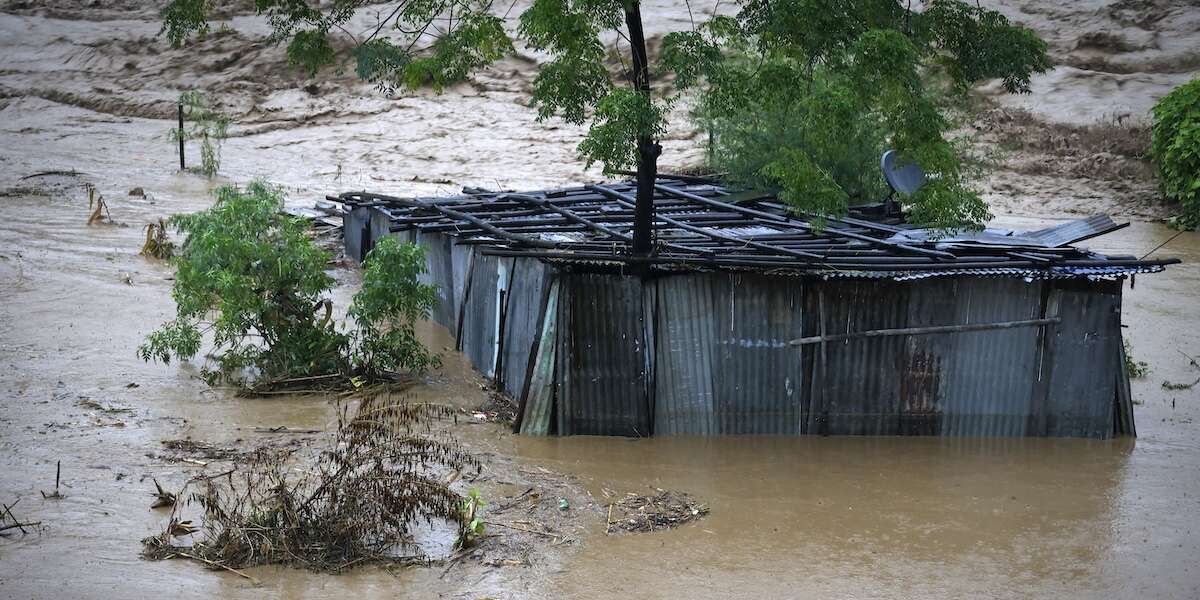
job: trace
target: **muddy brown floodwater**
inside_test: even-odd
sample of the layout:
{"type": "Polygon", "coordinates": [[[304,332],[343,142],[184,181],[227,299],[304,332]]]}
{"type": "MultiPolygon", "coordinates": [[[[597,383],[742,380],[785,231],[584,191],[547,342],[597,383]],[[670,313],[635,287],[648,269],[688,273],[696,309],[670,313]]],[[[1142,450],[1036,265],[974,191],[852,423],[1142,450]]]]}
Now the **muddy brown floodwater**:
{"type": "MultiPolygon", "coordinates": [[[[88,211],[79,191],[66,187],[52,196],[6,196],[0,231],[0,394],[0,500],[22,499],[15,513],[46,524],[39,533],[0,540],[0,597],[265,597],[284,598],[395,597],[693,597],[704,594],[761,597],[910,597],[918,595],[1008,597],[1195,597],[1200,591],[1196,522],[1200,512],[1200,398],[1194,390],[1166,391],[1160,382],[1200,378],[1181,353],[1199,354],[1200,236],[1139,222],[1096,243],[1105,250],[1142,255],[1168,240],[1155,254],[1180,256],[1185,263],[1127,286],[1124,318],[1136,357],[1150,364],[1150,374],[1134,383],[1138,440],[791,438],[515,438],[491,423],[456,430],[473,449],[487,455],[494,478],[488,493],[511,494],[504,480],[523,469],[575,476],[583,492],[646,490],[649,486],[685,490],[711,505],[710,517],[674,531],[605,537],[601,514],[579,507],[576,541],[566,549],[541,548],[528,567],[492,567],[470,563],[442,579],[442,567],[400,570],[365,568],[337,577],[279,568],[251,569],[261,585],[185,562],[140,561],[138,540],[162,525],[163,514],[147,510],[152,477],[175,486],[200,468],[163,460],[160,440],[190,437],[220,444],[267,437],[255,427],[327,428],[334,415],[330,401],[310,398],[237,399],[197,382],[193,366],[143,365],[132,352],[143,336],[170,313],[168,268],[135,255],[142,232],[136,227],[84,225],[88,211]],[[43,500],[37,492],[52,489],[55,462],[62,460],[65,500],[43,500]],[[86,398],[102,404],[107,412],[80,403],[86,398]]],[[[450,354],[445,369],[416,391],[422,398],[470,407],[482,401],[476,378],[458,356],[450,354]]],[[[141,199],[116,196],[109,201],[115,219],[142,223],[159,210],[141,199]]],[[[164,188],[177,203],[204,202],[193,180],[183,179],[164,188]]],[[[357,280],[352,271],[339,271],[338,299],[344,302],[357,280]]],[[[444,331],[429,330],[426,338],[438,348],[450,344],[444,331]]],[[[1001,225],[1033,227],[1045,221],[1007,217],[1001,225]]]]}
{"type": "MultiPolygon", "coordinates": [[[[1124,254],[1181,257],[1185,263],[1126,283],[1122,318],[1136,359],[1149,364],[1149,374],[1133,382],[1139,438],[1114,440],[855,438],[540,438],[511,436],[502,426],[463,419],[453,430],[486,464],[479,479],[455,482],[458,491],[481,487],[492,520],[528,518],[563,534],[563,543],[490,529],[506,541],[488,554],[447,566],[392,569],[368,566],[337,577],[274,567],[249,569],[257,583],[190,562],[141,560],[139,539],[161,530],[165,514],[148,509],[154,478],[170,488],[213,468],[174,460],[160,442],[182,438],[238,448],[316,436],[263,433],[262,427],[327,430],[334,420],[334,402],[320,398],[239,399],[198,382],[195,365],[148,365],[133,354],[144,336],[172,314],[169,267],[137,256],[147,221],[208,206],[210,182],[176,172],[165,119],[178,90],[192,85],[217,92],[238,120],[224,151],[223,182],[263,176],[288,186],[293,205],[306,205],[326,193],[366,187],[392,193],[451,193],[463,185],[533,188],[596,177],[572,160],[580,130],[551,122],[534,124],[526,95],[533,57],[520,56],[443,95],[384,100],[362,85],[341,79],[310,86],[285,70],[280,53],[232,34],[214,35],[196,55],[162,48],[152,8],[135,2],[0,2],[0,493],[20,519],[44,523],[37,532],[0,538],[0,598],[431,598],[953,597],[1200,598],[1200,388],[1166,389],[1162,383],[1191,383],[1200,373],[1185,355],[1200,358],[1200,236],[1144,221],[1090,242],[1097,249],[1124,254]],[[645,492],[652,487],[685,491],[711,508],[710,516],[672,531],[605,536],[604,493],[645,492]],[[116,225],[87,226],[86,180],[104,194],[116,225]],[[529,487],[552,509],[515,516],[503,507],[529,487]],[[43,500],[61,460],[65,500],[43,500]],[[43,170],[81,170],[80,177],[24,177],[43,170]],[[148,197],[126,195],[135,186],[148,197]]],[[[1178,0],[1059,3],[1016,0],[991,4],[1047,34],[1058,65],[1019,103],[1065,121],[1143,107],[1194,69],[1199,13],[1178,0]]],[[[989,194],[1003,227],[1044,227],[1048,212],[1109,210],[1106,181],[1001,175],[989,194]]],[[[479,379],[460,356],[446,352],[446,366],[413,391],[418,397],[470,409],[484,401],[479,379]]],[[[686,23],[687,10],[676,2],[647,2],[644,13],[654,27],[686,23]]],[[[702,154],[696,133],[685,127],[666,144],[677,165],[702,154]]],[[[335,300],[343,309],[359,278],[353,269],[336,269],[335,300]]],[[[444,331],[431,327],[422,333],[434,349],[454,346],[444,331]]],[[[432,553],[446,552],[446,535],[423,529],[432,553]]]]}

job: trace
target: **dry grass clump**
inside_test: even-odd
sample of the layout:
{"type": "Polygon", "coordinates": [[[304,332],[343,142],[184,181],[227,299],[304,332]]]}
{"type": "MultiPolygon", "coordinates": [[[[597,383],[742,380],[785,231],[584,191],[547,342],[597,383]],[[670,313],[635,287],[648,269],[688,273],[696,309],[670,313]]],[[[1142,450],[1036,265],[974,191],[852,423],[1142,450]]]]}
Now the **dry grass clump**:
{"type": "Polygon", "coordinates": [[[410,529],[415,524],[440,520],[463,526],[462,498],[449,489],[440,471],[478,468],[480,464],[452,439],[432,433],[429,420],[453,416],[450,408],[412,402],[389,393],[364,398],[352,415],[344,408],[330,444],[310,463],[292,451],[260,451],[249,457],[243,467],[216,477],[192,480],[179,494],[168,525],[163,533],[143,539],[145,557],[156,559],[188,557],[217,568],[234,569],[266,564],[284,564],[335,573],[363,562],[405,562],[424,558],[400,553],[412,548],[410,529]],[[182,520],[181,507],[194,503],[204,509],[201,526],[182,520]],[[182,538],[196,538],[189,545],[182,538]]]}
{"type": "Polygon", "coordinates": [[[1025,150],[1060,156],[1082,157],[1099,153],[1106,153],[1128,158],[1145,158],[1149,152],[1150,142],[1150,126],[1124,116],[1114,116],[1086,125],[1079,125],[1044,122],[1025,109],[995,108],[986,112],[981,118],[980,128],[998,134],[1001,142],[1025,150]]]}
{"type": "Polygon", "coordinates": [[[975,124],[979,131],[1005,149],[1018,153],[1009,166],[1012,170],[1029,175],[1056,175],[1081,178],[1116,180],[1154,180],[1154,168],[1148,157],[1150,142],[1149,126],[1122,116],[1112,117],[1086,125],[1076,125],[1044,122],[1026,110],[996,107],[983,113],[975,124]]]}

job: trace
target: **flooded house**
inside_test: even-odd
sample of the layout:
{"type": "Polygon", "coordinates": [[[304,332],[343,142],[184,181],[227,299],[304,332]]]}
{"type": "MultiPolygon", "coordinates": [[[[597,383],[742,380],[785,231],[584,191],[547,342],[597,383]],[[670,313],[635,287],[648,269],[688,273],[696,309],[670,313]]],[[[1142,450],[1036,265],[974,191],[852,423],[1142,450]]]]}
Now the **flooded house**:
{"type": "Polygon", "coordinates": [[[943,236],[908,225],[889,204],[854,207],[845,217],[822,220],[790,209],[770,194],[732,191],[704,178],[669,176],[655,184],[652,254],[631,252],[636,186],[632,181],[515,194],[472,189],[452,198],[402,198],[362,192],[344,193],[346,254],[361,261],[375,241],[390,235],[425,246],[428,262],[427,281],[436,285],[441,299],[433,318],[448,329],[472,364],[519,404],[514,430],[527,434],[642,436],[674,434],[1029,436],[1107,437],[1136,434],[1120,326],[1122,282],[1135,274],[1159,272],[1175,261],[1101,255],[1074,244],[1122,227],[1103,215],[1030,232],[988,230],[943,236]]]}

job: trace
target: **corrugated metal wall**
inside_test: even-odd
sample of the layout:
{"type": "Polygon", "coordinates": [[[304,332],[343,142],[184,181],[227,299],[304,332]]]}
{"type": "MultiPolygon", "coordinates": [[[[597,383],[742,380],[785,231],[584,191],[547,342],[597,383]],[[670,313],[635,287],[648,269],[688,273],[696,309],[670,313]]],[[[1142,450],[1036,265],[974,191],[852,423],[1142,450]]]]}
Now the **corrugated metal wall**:
{"type": "Polygon", "coordinates": [[[456,245],[451,246],[451,255],[453,286],[452,290],[453,306],[452,325],[447,325],[450,333],[460,339],[463,314],[463,303],[468,286],[468,281],[476,254],[476,247],[472,245],[456,245]]]}
{"type": "Polygon", "coordinates": [[[499,257],[484,255],[477,252],[471,262],[471,269],[465,293],[465,307],[463,311],[464,316],[459,339],[461,350],[483,374],[490,377],[494,376],[495,359],[498,347],[499,310],[499,292],[503,288],[502,265],[499,257]]]}
{"type": "Polygon", "coordinates": [[[802,337],[803,295],[802,279],[753,275],[726,275],[714,280],[716,318],[715,389],[714,412],[722,434],[768,434],[797,435],[802,433],[804,375],[800,348],[789,344],[790,340],[802,337]]]}
{"type": "MultiPolygon", "coordinates": [[[[469,245],[456,245],[443,233],[414,236],[430,253],[427,281],[439,285],[440,304],[434,318],[458,335],[460,348],[481,372],[499,379],[500,389],[519,400],[530,397],[525,389],[537,340],[548,331],[555,344],[539,353],[545,360],[537,393],[538,433],[546,433],[552,420],[559,433],[642,436],[654,434],[775,434],[1107,437],[1133,428],[1132,416],[1113,412],[1118,395],[1121,342],[1119,324],[1121,282],[1029,281],[1011,278],[950,278],[900,282],[881,280],[820,279],[725,273],[687,273],[647,279],[611,274],[560,272],[552,320],[543,315],[553,270],[539,260],[487,257],[469,245]],[[796,338],[887,329],[1020,321],[1058,316],[1059,324],[979,331],[871,337],[792,346],[796,338]]],[[[374,226],[372,213],[360,213],[347,231],[349,252],[351,229],[374,226]]]]}
{"type": "MultiPolygon", "coordinates": [[[[900,336],[853,339],[809,346],[805,352],[813,352],[811,383],[808,389],[812,399],[808,429],[810,433],[836,435],[895,435],[900,433],[900,384],[906,364],[905,339],[900,336]]],[[[908,304],[910,285],[888,281],[839,280],[812,282],[806,289],[806,335],[827,335],[906,327],[908,320],[908,304]]]]}
{"type": "Polygon", "coordinates": [[[438,303],[433,312],[433,317],[435,321],[453,331],[456,318],[457,307],[453,298],[453,267],[451,257],[451,237],[441,233],[420,233],[415,236],[415,242],[425,247],[428,271],[419,278],[424,283],[431,283],[437,287],[438,303]]]}
{"type": "Polygon", "coordinates": [[[346,255],[356,261],[361,261],[372,247],[374,242],[389,234],[390,218],[377,208],[367,207],[357,207],[344,217],[343,234],[346,255]]]}
{"type": "Polygon", "coordinates": [[[721,302],[716,293],[720,280],[726,276],[718,274],[695,274],[662,278],[657,281],[655,386],[654,429],[656,434],[688,434],[715,435],[721,432],[715,415],[714,368],[723,374],[729,372],[719,362],[717,305],[721,302]]]}
{"type": "Polygon", "coordinates": [[[542,312],[547,293],[546,268],[540,261],[530,258],[512,258],[507,260],[511,274],[510,283],[505,297],[503,343],[499,381],[499,388],[518,400],[523,396],[529,367],[531,350],[542,330],[542,312]]]}
{"type": "MultiPolygon", "coordinates": [[[[1038,368],[1042,335],[1039,326],[1009,329],[907,336],[907,354],[901,384],[902,409],[901,422],[902,433],[959,436],[1025,436],[1031,419],[1039,373],[1038,368]]],[[[980,278],[921,282],[914,285],[909,295],[909,327],[993,323],[1041,318],[1043,283],[1003,278],[990,279],[980,278]]]]}
{"type": "Polygon", "coordinates": [[[642,279],[626,276],[571,273],[561,277],[562,295],[559,302],[557,360],[559,433],[566,435],[583,434],[602,435],[647,436],[651,434],[646,351],[642,279]]]}
{"type": "Polygon", "coordinates": [[[518,415],[522,434],[545,435],[550,432],[552,425],[553,407],[556,387],[557,319],[559,314],[558,305],[560,298],[560,283],[556,280],[551,280],[546,295],[538,342],[532,354],[530,375],[524,394],[520,398],[524,411],[523,415],[518,415]]]}
{"type": "Polygon", "coordinates": [[[1121,353],[1120,313],[1120,282],[1085,283],[1069,281],[1053,282],[1052,297],[1056,297],[1058,314],[1062,320],[1054,329],[1050,341],[1053,351],[1048,365],[1049,377],[1044,403],[1044,427],[1033,431],[1031,435],[1109,438],[1114,428],[1114,401],[1100,402],[1100,398],[1117,398],[1116,378],[1112,376],[1113,370],[1126,368],[1119,362],[1121,353]]]}

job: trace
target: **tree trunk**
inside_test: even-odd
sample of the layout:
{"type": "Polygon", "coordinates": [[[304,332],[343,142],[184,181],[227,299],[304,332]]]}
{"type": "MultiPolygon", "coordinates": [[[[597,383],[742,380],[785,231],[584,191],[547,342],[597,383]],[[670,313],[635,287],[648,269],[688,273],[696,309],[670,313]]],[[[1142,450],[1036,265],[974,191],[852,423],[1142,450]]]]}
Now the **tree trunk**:
{"type": "MultiPolygon", "coordinates": [[[[648,135],[639,135],[636,140],[638,156],[637,171],[637,188],[634,224],[634,239],[633,250],[636,255],[649,255],[653,248],[654,195],[657,172],[657,160],[662,150],[657,141],[648,135]]],[[[651,92],[648,58],[643,29],[639,2],[628,2],[625,6],[625,15],[629,36],[633,64],[632,81],[634,88],[649,99],[651,92]]]]}

